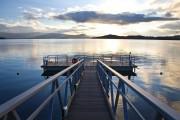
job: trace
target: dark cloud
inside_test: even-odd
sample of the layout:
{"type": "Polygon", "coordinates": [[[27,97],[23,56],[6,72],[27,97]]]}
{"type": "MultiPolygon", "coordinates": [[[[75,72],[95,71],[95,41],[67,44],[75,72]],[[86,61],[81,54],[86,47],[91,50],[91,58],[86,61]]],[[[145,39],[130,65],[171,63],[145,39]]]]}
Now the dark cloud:
{"type": "Polygon", "coordinates": [[[151,16],[157,15],[157,12],[153,10],[149,10],[148,12],[150,12],[146,15],[151,16]]]}
{"type": "Polygon", "coordinates": [[[115,24],[121,24],[121,25],[137,23],[143,22],[160,21],[168,21],[179,20],[179,18],[167,17],[168,16],[161,17],[157,17],[149,16],[144,14],[128,13],[128,12],[117,14],[112,14],[100,13],[93,11],[81,11],[77,12],[74,12],[63,14],[58,15],[53,17],[60,20],[70,20],[74,21],[78,23],[92,22],[97,23],[115,24]]]}
{"type": "Polygon", "coordinates": [[[173,16],[171,12],[166,12],[165,15],[167,17],[172,17],[173,16]]]}

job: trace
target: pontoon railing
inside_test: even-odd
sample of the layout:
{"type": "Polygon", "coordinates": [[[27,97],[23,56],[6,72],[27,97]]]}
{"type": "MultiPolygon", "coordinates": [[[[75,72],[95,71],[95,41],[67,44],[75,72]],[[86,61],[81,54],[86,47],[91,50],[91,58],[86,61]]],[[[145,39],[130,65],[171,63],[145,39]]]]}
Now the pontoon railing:
{"type": "Polygon", "coordinates": [[[138,114],[139,119],[146,120],[148,119],[149,120],[151,116],[151,111],[148,111],[149,117],[148,115],[144,115],[132,101],[130,98],[131,97],[128,97],[126,89],[130,88],[130,89],[140,97],[149,105],[153,108],[153,112],[155,111],[156,113],[154,119],[159,120],[179,120],[180,118],[180,114],[178,113],[167,105],[162,102],[132,82],[114,70],[104,63],[102,61],[98,60],[97,63],[97,73],[100,81],[108,102],[111,109],[111,112],[114,118],[114,119],[118,119],[117,115],[120,113],[117,113],[117,109],[120,97],[121,96],[122,97],[123,111],[124,120],[128,120],[128,119],[130,116],[129,112],[128,112],[130,108],[134,111],[137,116],[138,114]],[[112,75],[116,76],[118,79],[118,84],[113,80],[112,79],[112,75]]]}
{"type": "Polygon", "coordinates": [[[10,119],[11,120],[21,120],[21,117],[17,111],[17,110],[22,104],[26,102],[34,96],[41,92],[41,91],[49,85],[51,85],[51,92],[50,94],[26,119],[28,120],[32,120],[36,118],[41,111],[48,105],[50,105],[50,111],[52,112],[48,112],[49,114],[49,120],[52,120],[53,116],[53,105],[55,101],[55,97],[59,98],[58,99],[59,107],[59,113],[62,120],[64,116],[65,116],[68,110],[72,99],[76,90],[76,88],[78,84],[80,81],[81,75],[84,69],[84,60],[82,60],[74,64],[60,72],[51,77],[36,85],[28,90],[17,96],[13,98],[1,105],[0,106],[0,119],[6,120],[10,119]],[[59,77],[64,75],[65,73],[67,76],[60,84],[58,80],[59,77]],[[63,94],[62,92],[63,90],[63,94]]]}
{"type": "Polygon", "coordinates": [[[116,65],[125,66],[131,66],[135,65],[135,56],[130,55],[132,54],[126,55],[119,55],[107,54],[109,55],[103,54],[99,54],[101,55],[76,55],[72,56],[64,55],[52,55],[44,56],[43,59],[43,66],[52,65],[56,65],[61,64],[68,65],[73,62],[72,61],[73,58],[77,58],[78,60],[85,59],[87,61],[96,62],[97,60],[98,59],[104,62],[112,63],[115,62],[118,64],[116,65]]]}

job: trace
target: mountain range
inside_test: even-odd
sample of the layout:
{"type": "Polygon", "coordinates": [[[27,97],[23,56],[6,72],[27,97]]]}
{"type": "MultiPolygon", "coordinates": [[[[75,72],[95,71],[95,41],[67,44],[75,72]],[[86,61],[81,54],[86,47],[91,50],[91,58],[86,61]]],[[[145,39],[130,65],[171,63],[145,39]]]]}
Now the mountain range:
{"type": "Polygon", "coordinates": [[[158,37],[153,36],[149,36],[135,35],[124,36],[112,35],[112,34],[101,36],[95,37],[91,37],[84,34],[74,35],[65,34],[57,33],[43,33],[39,32],[25,33],[10,33],[0,32],[0,39],[76,39],[80,38],[80,39],[84,38],[99,39],[144,39],[165,40],[180,40],[180,35],[168,36],[156,36],[158,37]]]}
{"type": "Polygon", "coordinates": [[[70,39],[73,38],[71,39],[86,38],[91,38],[86,35],[82,34],[76,35],[72,35],[57,33],[42,33],[38,32],[26,33],[6,33],[0,32],[0,39],[66,39],[66,38],[70,39]]]}

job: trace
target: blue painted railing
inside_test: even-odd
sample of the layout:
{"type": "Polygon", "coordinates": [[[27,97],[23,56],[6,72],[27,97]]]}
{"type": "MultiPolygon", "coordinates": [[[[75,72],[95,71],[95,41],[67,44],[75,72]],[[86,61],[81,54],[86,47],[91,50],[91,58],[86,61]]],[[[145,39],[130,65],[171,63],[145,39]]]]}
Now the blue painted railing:
{"type": "Polygon", "coordinates": [[[34,96],[41,92],[42,90],[50,85],[51,87],[51,92],[49,96],[25,119],[30,120],[36,119],[36,118],[44,108],[48,105],[50,106],[50,112],[48,112],[48,120],[52,120],[53,118],[53,106],[55,101],[55,97],[57,97],[58,98],[60,119],[63,119],[66,115],[68,111],[71,101],[75,93],[77,87],[80,81],[81,75],[84,69],[84,60],[82,60],[78,62],[60,72],[51,77],[36,85],[28,90],[17,96],[11,99],[5,103],[0,106],[0,119],[7,120],[21,120],[22,118],[19,114],[17,110],[20,107],[30,99],[34,96]],[[59,77],[64,75],[65,73],[67,76],[60,84],[58,80],[59,77]]]}
{"type": "MultiPolygon", "coordinates": [[[[121,96],[122,97],[123,111],[124,120],[134,119],[130,115],[130,109],[132,109],[136,116],[137,115],[138,116],[138,120],[153,120],[151,119],[160,120],[180,120],[180,114],[178,113],[168,106],[160,101],[156,98],[150,94],[145,91],[134,83],[129,80],[108,66],[104,63],[102,61],[98,60],[97,63],[97,73],[101,84],[107,99],[109,107],[110,107],[112,115],[114,119],[118,119],[117,115],[121,113],[118,113],[117,110],[118,105],[120,97],[121,96]],[[135,93],[142,99],[150,106],[152,107],[152,111],[148,110],[148,115],[144,115],[141,110],[137,106],[128,96],[127,89],[130,89],[135,93]],[[114,79],[113,81],[112,79],[112,75],[117,77],[118,79],[118,83],[115,83],[114,79]],[[154,112],[156,113],[154,117],[152,117],[152,112],[154,112]]],[[[142,107],[146,107],[144,106],[142,105],[142,107]]]]}

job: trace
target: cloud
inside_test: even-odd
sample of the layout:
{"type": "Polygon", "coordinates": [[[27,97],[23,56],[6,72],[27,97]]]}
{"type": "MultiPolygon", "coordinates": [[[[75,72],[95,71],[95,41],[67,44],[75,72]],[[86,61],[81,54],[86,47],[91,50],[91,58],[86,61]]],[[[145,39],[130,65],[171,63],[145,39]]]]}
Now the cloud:
{"type": "Polygon", "coordinates": [[[37,32],[46,32],[50,31],[55,32],[53,31],[57,30],[58,27],[54,26],[51,26],[43,23],[37,20],[24,20],[13,22],[11,22],[3,20],[1,21],[0,22],[0,32],[18,33],[22,33],[37,32]]]}
{"type": "Polygon", "coordinates": [[[151,4],[155,4],[166,3],[171,2],[171,0],[151,0],[150,2],[151,4]]]}
{"type": "Polygon", "coordinates": [[[3,20],[0,20],[0,33],[31,33],[39,32],[42,33],[59,33],[64,34],[68,33],[75,34],[81,34],[85,32],[83,31],[87,31],[91,29],[95,29],[93,27],[89,27],[85,25],[78,24],[72,25],[65,24],[61,25],[62,24],[54,25],[48,25],[37,20],[30,20],[15,22],[7,22],[3,20]]]}
{"type": "Polygon", "coordinates": [[[25,33],[32,32],[35,30],[31,27],[27,26],[13,25],[9,25],[4,23],[0,23],[0,32],[4,32],[15,33],[25,33]]]}
{"type": "Polygon", "coordinates": [[[179,10],[180,8],[180,2],[178,2],[173,5],[173,9],[179,10]]]}
{"type": "Polygon", "coordinates": [[[180,2],[174,2],[168,9],[172,12],[176,14],[176,16],[180,16],[180,2]]]}
{"type": "Polygon", "coordinates": [[[31,9],[23,10],[23,15],[25,19],[32,20],[39,19],[44,17],[44,13],[42,9],[36,8],[29,8],[31,9]]]}
{"type": "Polygon", "coordinates": [[[90,11],[80,11],[76,12],[72,12],[64,14],[61,14],[53,17],[60,20],[69,20],[74,21],[78,23],[92,22],[97,23],[114,24],[119,24],[121,25],[130,24],[144,22],[161,21],[169,21],[178,20],[179,18],[168,17],[166,16],[162,17],[158,17],[148,16],[144,14],[139,14],[126,12],[118,14],[98,13],[100,12],[90,11]]]}
{"type": "Polygon", "coordinates": [[[152,7],[149,9],[152,11],[154,11],[162,13],[171,13],[171,15],[178,17],[180,17],[180,9],[179,5],[180,7],[180,2],[177,0],[152,0],[151,5],[152,7]]]}
{"type": "Polygon", "coordinates": [[[38,8],[32,8],[34,7],[26,9],[25,9],[22,11],[23,15],[24,18],[28,20],[33,20],[44,19],[48,19],[53,18],[51,17],[57,15],[57,12],[54,11],[56,10],[51,8],[48,10],[46,10],[38,8]]]}
{"type": "Polygon", "coordinates": [[[178,31],[168,30],[170,29],[161,30],[157,29],[153,30],[154,29],[150,30],[142,34],[149,36],[167,36],[176,35],[180,34],[180,31],[176,30],[178,31]]]}
{"type": "Polygon", "coordinates": [[[165,15],[167,17],[172,17],[173,16],[171,12],[166,12],[165,15]]]}
{"type": "MultiPolygon", "coordinates": [[[[70,7],[66,9],[50,8],[43,9],[39,8],[29,7],[28,8],[22,7],[18,7],[22,14],[20,18],[16,21],[7,21],[7,24],[2,24],[1,20],[2,21],[6,22],[6,20],[0,18],[0,32],[4,31],[5,32],[15,32],[19,33],[26,32],[26,33],[31,32],[56,32],[60,33],[79,34],[85,33],[90,35],[109,34],[109,33],[120,34],[128,33],[130,31],[137,32],[143,35],[143,31],[144,32],[152,30],[157,29],[156,32],[151,32],[154,34],[161,34],[160,31],[168,31],[165,33],[174,33],[176,29],[180,28],[178,24],[179,24],[180,12],[179,5],[180,3],[176,1],[175,3],[174,0],[170,6],[170,4],[160,4],[157,2],[163,3],[164,0],[154,0],[154,4],[147,4],[151,6],[149,7],[144,4],[142,9],[135,10],[130,8],[126,9],[119,10],[119,6],[113,10],[114,6],[114,2],[111,7],[107,7],[110,4],[106,4],[107,6],[97,6],[89,4],[90,5],[70,7]]],[[[165,0],[168,3],[169,0],[165,0]]],[[[108,3],[113,2],[109,1],[108,3]]],[[[163,33],[164,36],[164,32],[163,33]]]]}
{"type": "Polygon", "coordinates": [[[180,21],[176,22],[170,23],[168,23],[164,25],[161,25],[160,28],[164,29],[175,30],[179,30],[180,32],[180,21]]]}
{"type": "Polygon", "coordinates": [[[75,12],[80,11],[89,11],[93,10],[94,11],[98,11],[98,8],[100,8],[95,5],[91,4],[86,4],[88,5],[80,6],[69,7],[64,10],[63,13],[75,12]]]}

